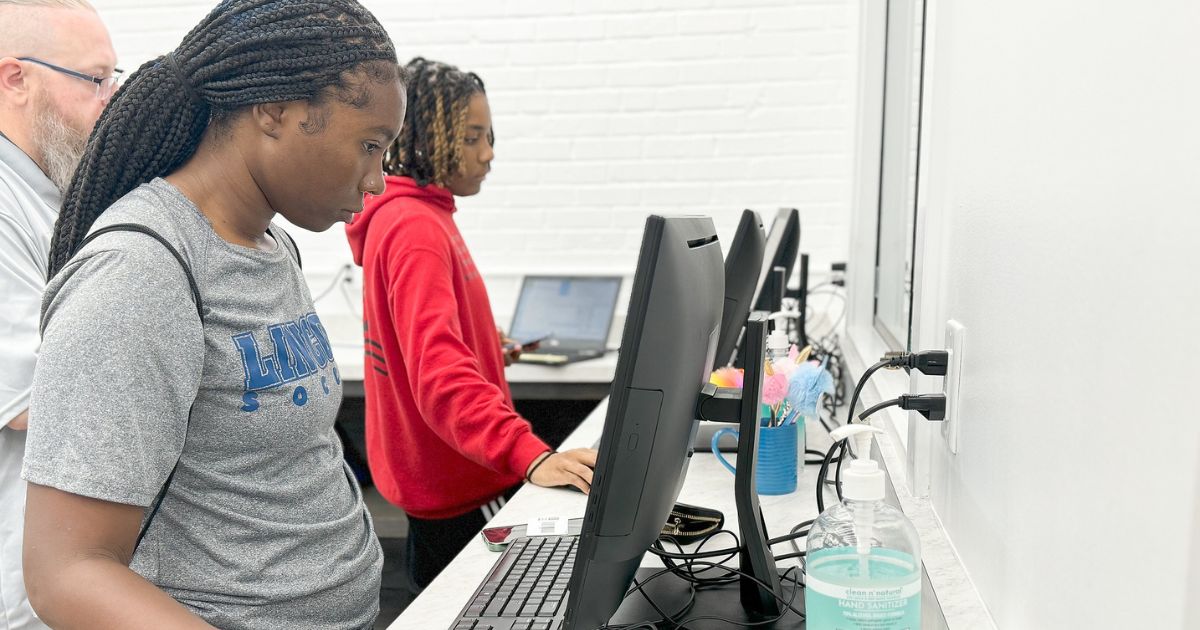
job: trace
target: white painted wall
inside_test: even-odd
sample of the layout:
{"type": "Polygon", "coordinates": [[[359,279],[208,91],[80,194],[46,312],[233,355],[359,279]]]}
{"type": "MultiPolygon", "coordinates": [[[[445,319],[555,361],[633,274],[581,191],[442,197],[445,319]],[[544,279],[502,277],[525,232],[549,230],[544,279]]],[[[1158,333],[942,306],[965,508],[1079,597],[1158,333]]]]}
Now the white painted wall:
{"type": "Polygon", "coordinates": [[[1149,4],[1011,2],[979,3],[930,0],[931,64],[928,69],[927,145],[922,146],[925,235],[943,246],[925,264],[938,265],[929,303],[915,316],[923,330],[914,346],[941,347],[944,321],[954,318],[967,326],[960,452],[951,456],[939,432],[933,433],[931,499],[999,628],[1200,628],[1200,424],[1194,410],[1200,352],[1200,282],[1195,251],[1200,240],[1200,81],[1200,3],[1182,0],[1149,4]]]}
{"type": "MultiPolygon", "coordinates": [[[[391,33],[403,61],[420,54],[478,72],[487,83],[498,139],[496,162],[482,193],[461,203],[460,225],[489,286],[494,308],[502,318],[511,313],[519,277],[527,273],[633,273],[644,217],[651,212],[712,214],[723,239],[731,238],[741,209],[749,206],[767,214],[782,206],[799,207],[803,224],[802,249],[811,253],[814,271],[827,272],[831,261],[845,260],[850,196],[857,5],[849,0],[583,0],[572,2],[467,0],[429,2],[365,0],[391,33]]],[[[122,65],[128,69],[171,49],[213,4],[188,0],[94,0],[110,28],[122,65]]],[[[351,257],[339,225],[328,233],[315,235],[292,230],[304,251],[308,278],[316,294],[351,257]]],[[[345,307],[337,291],[319,305],[324,312],[345,307]]]]}

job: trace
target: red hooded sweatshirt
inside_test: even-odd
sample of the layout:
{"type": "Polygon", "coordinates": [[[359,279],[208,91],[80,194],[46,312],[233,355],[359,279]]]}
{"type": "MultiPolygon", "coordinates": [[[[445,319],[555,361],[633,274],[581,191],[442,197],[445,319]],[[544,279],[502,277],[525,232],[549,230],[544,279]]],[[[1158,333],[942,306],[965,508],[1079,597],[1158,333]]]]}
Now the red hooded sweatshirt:
{"type": "Polygon", "coordinates": [[[368,194],[364,210],[346,228],[355,263],[363,267],[366,419],[367,457],[374,482],[383,496],[417,518],[434,519],[456,517],[480,506],[522,480],[530,463],[550,448],[532,433],[529,423],[516,413],[504,374],[503,356],[485,285],[454,222],[455,200],[447,189],[433,185],[419,187],[412,178],[388,176],[386,192],[377,198],[368,194]]]}

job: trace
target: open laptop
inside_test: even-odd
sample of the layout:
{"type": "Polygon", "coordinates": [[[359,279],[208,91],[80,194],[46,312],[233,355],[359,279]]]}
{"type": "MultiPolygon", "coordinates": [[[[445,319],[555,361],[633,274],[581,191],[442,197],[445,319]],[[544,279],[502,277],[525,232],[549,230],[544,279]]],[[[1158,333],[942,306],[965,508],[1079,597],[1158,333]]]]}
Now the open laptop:
{"type": "Polygon", "coordinates": [[[527,344],[540,339],[540,346],[534,351],[522,352],[519,362],[547,365],[562,365],[603,356],[613,319],[622,281],[621,276],[525,276],[508,335],[519,343],[527,344]]]}

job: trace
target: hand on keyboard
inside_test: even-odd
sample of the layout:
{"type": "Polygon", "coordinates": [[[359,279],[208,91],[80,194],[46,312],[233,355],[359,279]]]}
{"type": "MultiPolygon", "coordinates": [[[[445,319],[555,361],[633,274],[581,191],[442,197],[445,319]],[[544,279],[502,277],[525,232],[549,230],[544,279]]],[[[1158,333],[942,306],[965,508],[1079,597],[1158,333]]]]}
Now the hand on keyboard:
{"type": "Polygon", "coordinates": [[[530,467],[537,465],[529,480],[536,485],[550,487],[569,485],[577,488],[585,494],[589,492],[592,480],[593,470],[596,464],[597,450],[588,448],[580,448],[557,453],[552,453],[539,466],[536,458],[530,467]]]}

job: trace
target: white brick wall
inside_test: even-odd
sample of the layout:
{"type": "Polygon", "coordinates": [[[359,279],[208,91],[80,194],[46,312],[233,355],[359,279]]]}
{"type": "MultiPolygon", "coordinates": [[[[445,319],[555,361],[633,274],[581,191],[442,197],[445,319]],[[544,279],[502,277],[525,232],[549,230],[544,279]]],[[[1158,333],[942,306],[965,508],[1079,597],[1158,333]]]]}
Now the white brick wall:
{"type": "MultiPolygon", "coordinates": [[[[730,239],[741,209],[751,206],[768,217],[781,205],[801,209],[802,250],[811,254],[816,274],[847,256],[858,8],[853,0],[577,0],[573,2],[470,0],[428,2],[365,0],[393,35],[402,62],[418,54],[478,72],[487,83],[498,139],[494,169],[480,195],[460,201],[460,226],[488,282],[495,310],[503,318],[510,312],[519,277],[527,273],[633,273],[644,217],[649,213],[701,213],[713,216],[722,239],[730,239]]],[[[170,50],[212,5],[188,0],[93,0],[109,27],[122,64],[129,72],[147,59],[170,50]]],[[[350,258],[340,225],[321,235],[292,230],[305,253],[307,275],[316,294],[350,258]]],[[[343,308],[336,292],[322,303],[322,310],[343,308]]]]}

